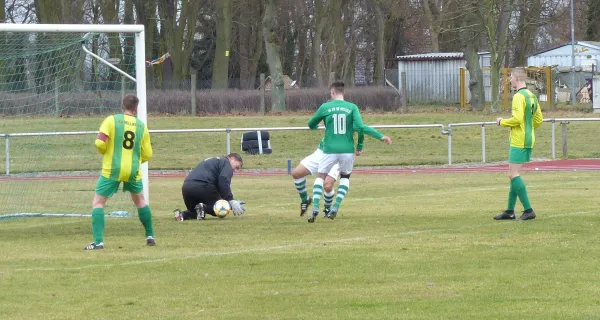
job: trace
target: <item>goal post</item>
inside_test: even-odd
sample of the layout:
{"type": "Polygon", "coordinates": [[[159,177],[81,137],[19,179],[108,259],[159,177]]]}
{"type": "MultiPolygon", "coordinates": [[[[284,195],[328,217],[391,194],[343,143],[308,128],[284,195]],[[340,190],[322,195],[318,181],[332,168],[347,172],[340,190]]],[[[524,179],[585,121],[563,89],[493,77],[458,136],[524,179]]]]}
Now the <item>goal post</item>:
{"type": "MultiPolygon", "coordinates": [[[[43,117],[50,119],[54,113],[64,117],[62,106],[67,104],[68,112],[73,114],[104,116],[120,112],[121,98],[126,89],[120,89],[124,82],[129,80],[139,100],[137,117],[147,124],[145,37],[143,25],[131,25],[51,24],[0,24],[0,123],[13,121],[27,123],[31,117],[33,123],[43,117]],[[99,54],[85,48],[99,48],[99,42],[116,44],[124,50],[126,41],[132,57],[128,63],[129,72],[118,68],[117,64],[124,65],[121,51],[118,58],[112,57],[108,53],[99,54]],[[96,81],[109,73],[109,68],[120,72],[118,84],[112,83],[111,88],[119,87],[120,94],[107,95],[106,82],[96,81]],[[78,110],[81,101],[88,98],[100,101],[91,108],[92,102],[78,110]],[[93,44],[85,43],[90,35],[101,35],[102,40],[93,39],[93,44]],[[91,73],[102,71],[102,77],[91,73]]],[[[0,128],[0,134],[6,137],[6,155],[1,160],[9,164],[19,152],[28,153],[26,146],[22,151],[11,141],[11,159],[7,159],[10,134],[30,131],[13,127],[9,133],[0,128]]],[[[49,125],[35,128],[37,132],[57,133],[72,131],[96,131],[101,123],[97,122],[93,127],[70,129],[68,125],[61,127],[49,125]]],[[[14,181],[15,177],[11,171],[10,175],[0,173],[0,192],[7,202],[12,194],[2,188],[3,181],[14,181]]],[[[141,167],[145,198],[149,201],[148,164],[144,163],[141,167]]],[[[29,168],[15,172],[29,179],[36,174],[29,168]]],[[[93,137],[88,135],[80,137],[93,149],[93,137]]],[[[49,163],[52,169],[39,168],[48,171],[61,167],[59,155],[55,161],[59,164],[49,163]]],[[[99,172],[101,161],[96,153],[95,158],[95,171],[99,172]]],[[[87,194],[86,206],[91,209],[92,194],[87,194]]],[[[62,120],[55,117],[47,123],[55,124],[62,120]]],[[[54,148],[57,153],[65,152],[60,145],[54,148]]],[[[87,165],[92,165],[89,157],[82,161],[87,165]]],[[[5,189],[16,189],[6,185],[5,189]]],[[[79,214],[81,209],[72,210],[79,214]]],[[[0,212],[0,216],[8,212],[0,212]]],[[[0,201],[0,206],[6,205],[0,201]]]]}

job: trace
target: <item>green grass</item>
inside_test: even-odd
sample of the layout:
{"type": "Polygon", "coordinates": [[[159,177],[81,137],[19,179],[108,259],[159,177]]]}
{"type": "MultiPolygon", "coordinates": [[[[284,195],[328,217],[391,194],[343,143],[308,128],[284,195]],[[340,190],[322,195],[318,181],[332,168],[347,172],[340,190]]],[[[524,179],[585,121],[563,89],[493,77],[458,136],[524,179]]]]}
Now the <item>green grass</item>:
{"type": "MultiPolygon", "coordinates": [[[[527,222],[495,221],[491,218],[506,205],[508,182],[504,173],[371,175],[353,174],[350,192],[337,219],[332,221],[319,218],[313,225],[298,216],[298,197],[289,176],[235,177],[233,187],[236,196],[247,201],[248,211],[242,219],[232,217],[177,223],[171,216],[172,208],[183,205],[180,195],[181,178],[153,178],[151,182],[153,212],[158,246],[145,247],[141,224],[134,218],[107,218],[104,251],[86,252],[81,249],[91,240],[90,221],[85,218],[32,218],[0,221],[0,319],[439,319],[594,319],[600,312],[597,258],[600,252],[597,234],[600,212],[597,205],[600,172],[528,172],[523,175],[539,219],[527,222]]],[[[49,206],[59,199],[47,199],[49,206]]]]}
{"type": "MultiPolygon", "coordinates": [[[[10,137],[11,173],[39,171],[97,170],[100,159],[93,146],[94,135],[79,136],[43,137],[10,137]]],[[[393,138],[393,145],[389,146],[367,137],[364,156],[357,159],[356,166],[389,166],[431,164],[436,165],[448,163],[448,137],[437,128],[416,129],[380,129],[383,133],[393,138]]],[[[154,156],[150,163],[150,170],[175,169],[188,169],[194,167],[201,159],[226,153],[226,133],[154,133],[152,137],[154,156]]],[[[280,116],[176,117],[150,115],[149,121],[150,129],[177,129],[279,127],[305,126],[310,114],[289,114],[280,116]]],[[[286,169],[288,158],[295,165],[304,157],[314,151],[322,135],[322,131],[270,131],[273,154],[258,156],[244,156],[245,169],[286,169]]],[[[442,124],[446,126],[450,123],[492,121],[498,116],[509,117],[508,112],[493,114],[478,112],[451,112],[439,110],[432,112],[402,114],[392,113],[363,115],[365,122],[371,125],[400,124],[442,124]]],[[[78,118],[13,118],[0,120],[0,133],[68,131],[96,131],[102,121],[101,117],[78,118]]],[[[566,158],[600,157],[597,147],[600,143],[600,135],[596,134],[597,122],[573,122],[568,125],[568,145],[566,158]]],[[[482,162],[481,137],[481,126],[452,128],[452,163],[482,162]]],[[[505,160],[508,148],[508,129],[491,126],[486,126],[486,162],[505,160]]],[[[551,124],[545,122],[536,133],[537,145],[533,156],[537,158],[552,158],[551,124]]],[[[594,117],[594,114],[569,111],[551,112],[545,111],[545,118],[565,118],[594,117]]],[[[557,123],[556,134],[556,157],[563,157],[563,140],[561,128],[557,123]]],[[[240,152],[241,132],[231,132],[231,151],[240,152]]],[[[5,153],[0,154],[0,164],[5,164],[5,153]]],[[[5,150],[5,141],[0,139],[0,149],[5,150]]]]}

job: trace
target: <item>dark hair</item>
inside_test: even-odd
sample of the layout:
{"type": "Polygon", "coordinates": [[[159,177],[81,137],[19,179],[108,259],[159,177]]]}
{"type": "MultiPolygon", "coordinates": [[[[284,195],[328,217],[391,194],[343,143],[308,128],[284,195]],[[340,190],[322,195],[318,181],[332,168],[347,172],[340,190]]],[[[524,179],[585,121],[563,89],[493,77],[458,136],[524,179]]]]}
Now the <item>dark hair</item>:
{"type": "Polygon", "coordinates": [[[226,157],[231,159],[232,158],[241,163],[242,167],[243,165],[243,161],[241,156],[237,153],[231,153],[226,156],[226,157]]]}
{"type": "Polygon", "coordinates": [[[336,93],[341,94],[345,93],[344,92],[344,86],[345,86],[343,82],[341,81],[335,81],[330,85],[330,89],[334,89],[336,93]]]}
{"type": "Polygon", "coordinates": [[[122,103],[125,110],[136,112],[139,102],[139,98],[135,95],[131,94],[124,96],[122,103]]]}

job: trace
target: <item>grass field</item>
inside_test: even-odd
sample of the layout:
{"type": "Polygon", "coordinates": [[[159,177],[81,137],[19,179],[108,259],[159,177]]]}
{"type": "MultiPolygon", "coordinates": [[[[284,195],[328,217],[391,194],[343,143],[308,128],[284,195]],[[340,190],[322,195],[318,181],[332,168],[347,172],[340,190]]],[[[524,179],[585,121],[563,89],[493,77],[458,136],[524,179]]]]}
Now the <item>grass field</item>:
{"type": "MultiPolygon", "coordinates": [[[[494,221],[491,217],[505,208],[509,182],[504,173],[455,173],[353,174],[349,194],[343,202],[340,216],[333,221],[320,218],[312,225],[298,215],[299,199],[289,176],[236,176],[232,187],[236,197],[248,202],[245,216],[178,223],[172,218],[172,209],[183,206],[180,190],[182,178],[151,177],[150,194],[158,246],[147,248],[138,218],[106,218],[105,251],[84,252],[82,248],[91,241],[90,218],[33,218],[0,220],[0,319],[457,319],[597,319],[600,312],[597,257],[600,253],[598,243],[600,171],[554,172],[530,171],[523,174],[538,220],[524,222],[494,221]]],[[[60,212],[89,211],[95,179],[53,180],[9,180],[0,174],[0,214],[20,210],[60,212]]],[[[101,160],[92,148],[93,136],[52,138],[10,137],[11,167],[15,172],[52,171],[67,176],[66,170],[98,171],[101,160]]],[[[444,164],[447,160],[447,137],[432,129],[382,129],[395,140],[391,147],[369,139],[363,156],[356,159],[358,167],[444,164]]],[[[225,154],[225,134],[157,134],[152,136],[155,155],[149,169],[189,169],[204,157],[225,154]]],[[[309,114],[294,114],[282,116],[182,117],[150,116],[150,129],[305,126],[309,114]]],[[[274,155],[243,156],[248,170],[285,169],[287,158],[295,165],[314,150],[322,132],[297,132],[273,133],[274,155]]],[[[102,118],[16,118],[0,120],[0,133],[96,130],[102,118]]],[[[493,121],[497,114],[435,111],[403,114],[364,114],[367,124],[412,124],[493,121]]],[[[597,122],[569,123],[569,158],[600,158],[597,122]]],[[[481,127],[463,127],[453,130],[453,162],[481,162],[481,127]]],[[[487,161],[506,160],[508,130],[491,126],[487,129],[487,161]]],[[[534,158],[551,158],[550,125],[545,123],[538,132],[534,158]]],[[[545,112],[545,118],[595,117],[594,113],[545,112]]],[[[109,202],[110,209],[120,210],[128,200],[124,193],[109,202]]],[[[239,135],[232,134],[232,149],[239,148],[239,135]]],[[[561,156],[562,136],[557,127],[557,148],[561,156]]]]}
{"type": "Polygon", "coordinates": [[[84,218],[35,218],[0,221],[0,319],[447,319],[595,319],[600,313],[597,257],[600,253],[597,231],[600,218],[598,207],[600,172],[535,172],[523,174],[539,219],[527,222],[495,221],[491,217],[505,207],[508,182],[503,173],[470,173],[377,175],[353,174],[351,189],[337,220],[318,219],[313,225],[298,216],[298,199],[289,176],[241,176],[234,179],[233,189],[238,197],[247,201],[249,209],[242,219],[232,217],[177,223],[171,216],[172,208],[183,205],[178,193],[182,179],[156,178],[152,180],[153,210],[158,246],[145,247],[142,228],[136,218],[108,218],[104,251],[86,252],[81,249],[91,240],[90,221],[84,218]]]}

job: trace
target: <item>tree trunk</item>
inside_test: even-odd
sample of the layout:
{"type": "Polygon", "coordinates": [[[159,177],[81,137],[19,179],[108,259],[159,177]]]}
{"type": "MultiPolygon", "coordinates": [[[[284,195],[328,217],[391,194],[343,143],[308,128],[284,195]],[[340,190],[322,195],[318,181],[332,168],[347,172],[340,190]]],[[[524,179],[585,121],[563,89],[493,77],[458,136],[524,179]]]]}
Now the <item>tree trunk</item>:
{"type": "Polygon", "coordinates": [[[426,18],[428,23],[430,35],[431,43],[431,48],[432,52],[439,52],[439,45],[440,25],[442,22],[438,13],[440,9],[436,8],[437,2],[436,0],[423,0],[423,6],[426,18]]]}
{"type": "Polygon", "coordinates": [[[240,89],[251,89],[255,88],[256,80],[256,74],[259,60],[262,55],[264,47],[262,25],[262,18],[264,5],[264,0],[245,0],[242,5],[242,9],[238,13],[238,39],[239,57],[240,79],[240,89]],[[259,16],[261,19],[255,19],[259,16]],[[247,12],[251,9],[251,13],[247,12]]]}
{"type": "Polygon", "coordinates": [[[476,30],[475,24],[475,20],[472,13],[465,12],[462,28],[461,27],[460,41],[463,47],[466,60],[466,66],[469,71],[469,81],[468,86],[471,96],[470,104],[472,109],[479,110],[483,110],[485,106],[485,94],[483,80],[483,76],[479,60],[478,49],[478,43],[479,34],[476,30]]]}
{"type": "Polygon", "coordinates": [[[373,79],[374,84],[378,86],[385,86],[385,77],[384,73],[385,67],[385,45],[384,41],[385,25],[384,15],[380,6],[381,6],[378,2],[374,2],[373,5],[375,13],[376,28],[375,49],[375,59],[373,79]]]}
{"type": "Polygon", "coordinates": [[[282,69],[282,66],[280,58],[281,50],[278,44],[277,34],[277,21],[275,0],[267,0],[265,7],[265,13],[263,19],[263,29],[265,45],[267,56],[267,61],[269,66],[271,81],[271,99],[272,111],[277,112],[285,111],[285,92],[282,69]]]}
{"type": "Polygon", "coordinates": [[[312,61],[311,76],[315,76],[316,84],[317,86],[322,87],[324,82],[323,81],[323,77],[321,69],[321,43],[323,30],[326,22],[327,22],[326,18],[327,8],[323,6],[323,0],[314,0],[315,10],[314,15],[315,21],[315,25],[312,42],[312,50],[311,57],[312,61]]]}
{"type": "Polygon", "coordinates": [[[228,89],[229,61],[232,25],[232,0],[221,0],[217,2],[217,34],[215,54],[212,71],[212,89],[228,89]]]}

